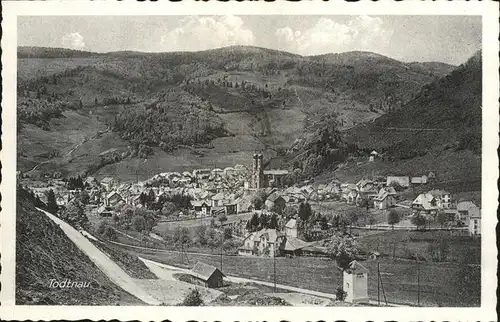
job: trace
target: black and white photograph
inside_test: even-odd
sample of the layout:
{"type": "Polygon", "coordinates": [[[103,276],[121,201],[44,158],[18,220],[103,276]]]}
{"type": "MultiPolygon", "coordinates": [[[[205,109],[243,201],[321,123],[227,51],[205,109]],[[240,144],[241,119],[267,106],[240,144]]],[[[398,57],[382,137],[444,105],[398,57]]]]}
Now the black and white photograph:
{"type": "MultiPolygon", "coordinates": [[[[484,279],[484,234],[494,235],[495,214],[484,210],[486,187],[496,193],[496,186],[485,186],[485,155],[496,158],[495,151],[485,151],[483,85],[483,17],[479,15],[446,15],[304,14],[99,15],[17,15],[15,106],[11,108],[16,123],[15,170],[15,236],[14,301],[16,306],[77,306],[266,307],[481,308],[484,279]]],[[[488,106],[490,113],[498,114],[498,106],[488,106]]],[[[496,258],[496,245],[490,247],[496,258]]]]}

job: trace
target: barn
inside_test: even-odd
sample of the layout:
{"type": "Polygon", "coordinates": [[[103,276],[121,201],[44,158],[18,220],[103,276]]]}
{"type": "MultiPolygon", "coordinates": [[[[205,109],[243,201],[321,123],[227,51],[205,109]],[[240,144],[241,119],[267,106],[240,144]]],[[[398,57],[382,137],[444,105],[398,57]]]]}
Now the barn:
{"type": "Polygon", "coordinates": [[[225,275],[217,268],[211,265],[206,264],[199,261],[192,269],[191,274],[204,283],[205,287],[214,288],[223,287],[223,278],[225,275]]]}

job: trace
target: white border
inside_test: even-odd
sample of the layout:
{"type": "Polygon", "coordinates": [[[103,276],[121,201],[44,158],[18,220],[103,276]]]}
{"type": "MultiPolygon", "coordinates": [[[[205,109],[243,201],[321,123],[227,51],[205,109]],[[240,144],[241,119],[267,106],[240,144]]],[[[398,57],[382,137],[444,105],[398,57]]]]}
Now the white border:
{"type": "Polygon", "coordinates": [[[0,189],[2,196],[2,208],[0,223],[2,273],[1,277],[0,318],[5,319],[88,319],[152,320],[169,319],[173,321],[195,320],[202,321],[220,320],[225,321],[268,321],[287,320],[291,321],[348,320],[480,320],[495,320],[497,251],[495,235],[497,199],[498,160],[496,150],[498,146],[498,90],[499,86],[498,71],[498,5],[494,2],[451,2],[445,1],[393,2],[365,2],[361,3],[311,1],[291,2],[278,1],[271,3],[260,1],[228,2],[183,0],[180,4],[164,1],[155,2],[99,1],[94,2],[66,1],[35,2],[31,1],[3,2],[2,75],[3,88],[2,97],[2,131],[3,149],[0,154],[3,180],[0,189]],[[329,308],[279,307],[275,308],[255,307],[214,307],[198,308],[133,306],[121,307],[14,306],[15,270],[15,220],[16,118],[16,78],[17,72],[16,53],[17,15],[217,15],[229,13],[243,15],[357,15],[361,14],[380,15],[479,15],[483,17],[483,105],[482,208],[482,303],[480,308],[355,308],[341,307],[329,308]]]}

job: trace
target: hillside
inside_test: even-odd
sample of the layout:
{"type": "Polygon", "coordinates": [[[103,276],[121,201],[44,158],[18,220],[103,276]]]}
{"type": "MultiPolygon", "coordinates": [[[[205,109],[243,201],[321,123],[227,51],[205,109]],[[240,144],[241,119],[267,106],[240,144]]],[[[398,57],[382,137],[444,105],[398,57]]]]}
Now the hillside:
{"type": "Polygon", "coordinates": [[[358,126],[343,132],[343,140],[357,146],[364,162],[347,164],[341,169],[331,174],[340,178],[357,179],[363,176],[375,174],[384,175],[392,174],[419,175],[427,174],[432,170],[438,177],[435,187],[459,192],[466,191],[480,191],[481,181],[481,142],[482,120],[482,69],[481,52],[478,52],[465,63],[447,75],[423,87],[416,97],[400,109],[386,114],[373,122],[358,126]],[[383,154],[383,159],[372,163],[367,162],[367,154],[374,150],[383,154]]]}
{"type": "Polygon", "coordinates": [[[18,188],[17,203],[16,228],[16,304],[43,305],[137,305],[143,304],[140,300],[125,292],[114,284],[94,265],[90,259],[73,244],[59,227],[42,213],[35,209],[31,200],[24,190],[18,188]],[[89,288],[56,288],[50,287],[51,278],[58,281],[69,280],[90,283],[89,288]]]}
{"type": "Polygon", "coordinates": [[[65,176],[74,171],[102,176],[120,172],[127,180],[136,176],[138,157],[148,160],[139,176],[144,177],[157,172],[217,164],[221,166],[250,163],[248,156],[256,150],[265,151],[266,159],[274,157],[290,147],[296,139],[312,135],[329,118],[336,118],[340,130],[371,121],[410,102],[422,87],[453,67],[445,64],[433,64],[433,74],[424,63],[407,64],[377,54],[358,52],[306,57],[258,47],[234,46],[199,52],[149,53],[128,52],[92,53],[50,48],[20,48],[18,63],[18,109],[19,131],[19,168],[24,172],[38,167],[30,175],[51,174],[57,167],[65,176]],[[98,155],[113,148],[114,139],[120,156],[112,161],[101,161],[98,155]],[[97,138],[91,138],[104,129],[110,130],[97,138]],[[80,123],[86,125],[80,131],[80,123]]]}

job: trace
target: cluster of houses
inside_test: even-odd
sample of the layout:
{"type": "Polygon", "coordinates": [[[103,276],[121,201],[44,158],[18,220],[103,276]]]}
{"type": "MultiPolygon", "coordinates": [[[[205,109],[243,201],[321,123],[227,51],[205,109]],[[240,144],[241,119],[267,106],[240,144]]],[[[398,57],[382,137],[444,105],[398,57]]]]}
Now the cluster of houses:
{"type": "Polygon", "coordinates": [[[445,213],[447,222],[459,223],[467,226],[470,234],[474,236],[481,234],[481,208],[471,201],[463,201],[457,202],[451,193],[443,190],[434,189],[421,194],[411,203],[412,215],[421,215],[429,217],[435,217],[440,212],[445,213]]]}

